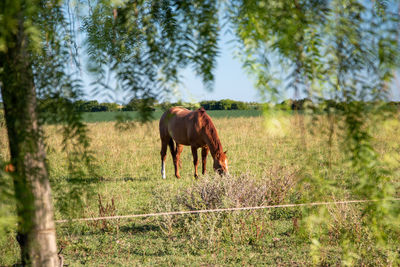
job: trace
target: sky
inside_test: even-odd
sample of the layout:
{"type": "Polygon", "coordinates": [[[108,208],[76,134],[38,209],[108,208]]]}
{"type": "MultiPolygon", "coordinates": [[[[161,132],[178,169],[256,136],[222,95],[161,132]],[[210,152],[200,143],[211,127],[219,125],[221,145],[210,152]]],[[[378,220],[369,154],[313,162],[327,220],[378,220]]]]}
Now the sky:
{"type": "MultiPolygon", "coordinates": [[[[203,100],[214,100],[229,99],[250,102],[261,102],[258,92],[253,85],[253,81],[244,71],[241,66],[239,59],[234,58],[234,48],[232,43],[228,43],[231,38],[227,35],[223,35],[219,41],[220,49],[220,53],[217,59],[217,65],[214,74],[215,80],[214,87],[212,91],[207,90],[203,85],[200,77],[197,77],[191,69],[186,69],[181,72],[182,80],[182,84],[178,93],[171,96],[171,101],[174,102],[181,100],[185,102],[199,102],[203,100]]],[[[90,100],[97,100],[100,102],[115,102],[123,104],[129,102],[129,98],[117,93],[112,100],[99,95],[92,95],[90,87],[90,78],[88,74],[83,74],[85,99],[90,100]]]]}
{"type": "MultiPolygon", "coordinates": [[[[214,87],[212,91],[207,90],[203,85],[200,77],[197,77],[192,70],[187,69],[182,72],[182,84],[177,95],[172,95],[170,101],[175,102],[179,100],[186,102],[199,102],[203,100],[214,100],[229,99],[248,102],[263,102],[254,85],[254,80],[246,74],[242,68],[240,61],[234,57],[234,49],[232,43],[228,43],[229,38],[224,35],[220,41],[220,54],[217,59],[217,65],[214,73],[215,77],[214,87]]],[[[85,99],[90,100],[97,100],[100,102],[114,102],[125,104],[131,100],[122,94],[115,93],[114,99],[105,98],[98,95],[92,95],[90,92],[90,79],[88,75],[84,75],[84,79],[85,87],[84,91],[86,95],[85,99]]],[[[393,80],[390,100],[396,101],[400,101],[400,74],[397,70],[396,78],[393,80]]]]}
{"type": "MultiPolygon", "coordinates": [[[[178,93],[170,96],[169,101],[174,102],[181,100],[185,102],[199,102],[203,100],[214,100],[229,99],[248,102],[264,102],[254,85],[254,80],[246,74],[241,65],[240,60],[234,57],[234,44],[230,41],[233,37],[224,32],[219,42],[220,53],[217,59],[217,65],[214,74],[215,80],[214,87],[212,91],[207,90],[203,85],[200,77],[197,77],[192,70],[188,69],[182,71],[182,84],[178,93]]],[[[100,102],[114,102],[122,104],[129,102],[131,96],[127,96],[121,93],[116,93],[111,99],[100,95],[92,95],[90,87],[90,79],[89,75],[83,73],[85,99],[90,100],[97,100],[100,102]]],[[[397,71],[391,87],[391,93],[389,99],[393,101],[400,101],[400,71],[397,71]]],[[[285,98],[293,98],[293,92],[281,92],[285,98]]]]}
{"type": "Polygon", "coordinates": [[[200,78],[195,76],[193,72],[189,70],[183,72],[184,79],[183,80],[183,90],[181,90],[183,98],[189,101],[214,100],[228,99],[250,102],[260,102],[261,98],[259,97],[258,92],[253,86],[254,82],[243,70],[239,59],[234,58],[234,49],[232,44],[228,44],[228,39],[225,38],[220,41],[221,48],[219,57],[217,59],[217,66],[215,72],[215,82],[213,91],[206,90],[203,85],[200,78]]]}

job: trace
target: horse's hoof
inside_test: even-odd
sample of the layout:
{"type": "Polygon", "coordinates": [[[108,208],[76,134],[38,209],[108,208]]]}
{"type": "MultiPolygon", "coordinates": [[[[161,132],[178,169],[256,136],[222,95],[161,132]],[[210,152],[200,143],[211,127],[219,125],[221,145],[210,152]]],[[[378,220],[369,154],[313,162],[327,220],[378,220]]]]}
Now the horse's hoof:
{"type": "Polygon", "coordinates": [[[199,176],[196,174],[194,174],[194,178],[198,179],[199,176]]]}

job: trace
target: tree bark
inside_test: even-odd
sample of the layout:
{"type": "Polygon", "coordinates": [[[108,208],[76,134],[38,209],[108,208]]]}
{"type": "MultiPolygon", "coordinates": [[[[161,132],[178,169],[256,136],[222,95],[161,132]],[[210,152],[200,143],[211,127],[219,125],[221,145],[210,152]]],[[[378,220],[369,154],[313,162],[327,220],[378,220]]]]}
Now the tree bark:
{"type": "Polygon", "coordinates": [[[18,222],[18,232],[17,237],[21,250],[21,260],[23,265],[42,266],[58,266],[59,262],[57,252],[55,227],[51,197],[51,192],[46,162],[46,156],[42,133],[38,123],[38,119],[36,107],[36,95],[33,74],[28,45],[29,41],[24,31],[24,18],[21,14],[18,19],[18,27],[16,33],[12,34],[7,41],[8,52],[0,53],[1,90],[5,114],[11,158],[11,162],[15,168],[13,174],[15,195],[17,204],[18,222]]]}

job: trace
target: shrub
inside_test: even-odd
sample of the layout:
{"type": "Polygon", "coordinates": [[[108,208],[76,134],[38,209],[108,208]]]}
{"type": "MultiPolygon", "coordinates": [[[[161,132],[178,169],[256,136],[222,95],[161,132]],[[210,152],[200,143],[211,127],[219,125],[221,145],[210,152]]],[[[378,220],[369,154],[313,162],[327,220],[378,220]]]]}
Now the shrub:
{"type": "MultiPolygon", "coordinates": [[[[157,199],[155,205],[159,211],[184,210],[196,210],[222,208],[245,207],[279,204],[299,198],[293,189],[297,183],[297,170],[277,168],[265,173],[264,179],[259,180],[249,174],[244,174],[237,177],[227,176],[223,177],[215,176],[206,176],[177,193],[166,190],[157,194],[162,199],[157,199]]],[[[237,243],[248,245],[259,245],[266,241],[270,228],[265,226],[270,223],[270,210],[259,210],[257,211],[243,211],[208,213],[179,216],[166,216],[159,218],[157,222],[165,234],[170,237],[177,235],[187,236],[190,243],[197,249],[209,247],[214,247],[221,242],[237,243]]]]}
{"type": "MultiPolygon", "coordinates": [[[[188,188],[182,195],[177,196],[176,201],[185,207],[190,210],[207,209],[256,206],[280,204],[285,200],[290,191],[296,183],[296,177],[294,172],[283,176],[267,176],[262,180],[256,180],[248,174],[244,174],[236,178],[227,176],[223,177],[214,177],[206,176],[192,187],[188,188]]],[[[273,175],[278,175],[278,168],[270,174],[273,175]]]]}

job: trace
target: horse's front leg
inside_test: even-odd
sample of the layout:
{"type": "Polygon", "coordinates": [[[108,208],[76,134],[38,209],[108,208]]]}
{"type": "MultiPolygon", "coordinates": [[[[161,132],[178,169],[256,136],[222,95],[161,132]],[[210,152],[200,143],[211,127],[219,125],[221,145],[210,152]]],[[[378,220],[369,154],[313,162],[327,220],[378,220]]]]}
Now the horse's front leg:
{"type": "Polygon", "coordinates": [[[208,146],[203,146],[202,149],[202,174],[204,175],[206,173],[206,169],[207,155],[209,151],[209,150],[208,146]]]}
{"type": "Polygon", "coordinates": [[[197,169],[198,165],[198,159],[197,148],[196,148],[192,146],[191,149],[192,149],[193,161],[195,171],[194,176],[196,178],[198,178],[198,173],[197,169]]]}
{"type": "Polygon", "coordinates": [[[183,145],[181,144],[176,144],[176,151],[174,161],[175,172],[175,176],[179,179],[180,178],[179,171],[180,159],[180,155],[183,149],[183,145]]]}

